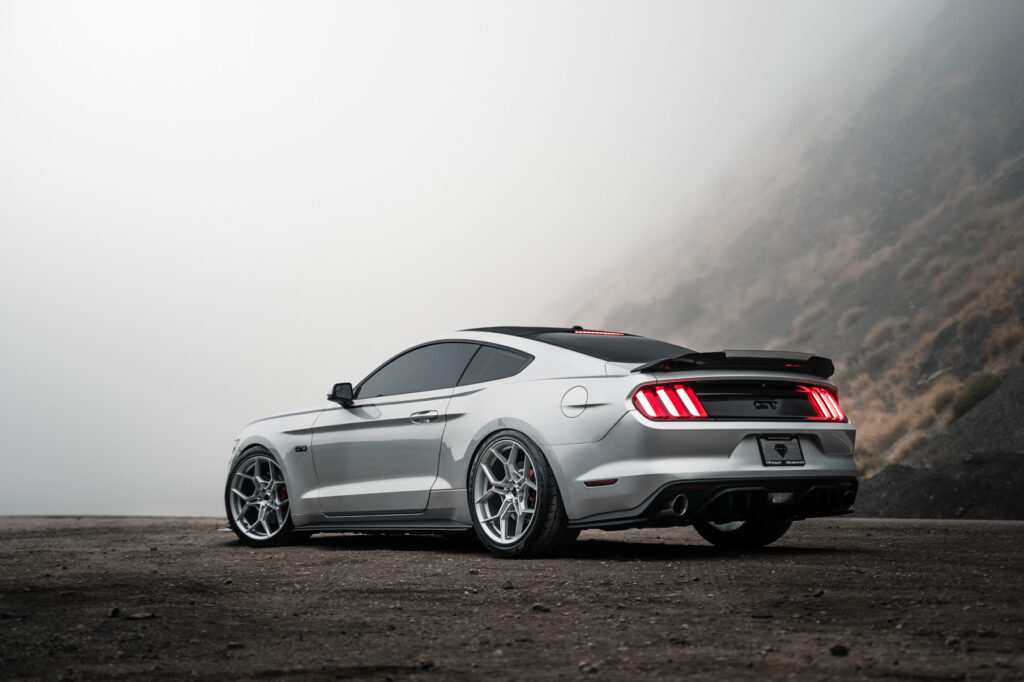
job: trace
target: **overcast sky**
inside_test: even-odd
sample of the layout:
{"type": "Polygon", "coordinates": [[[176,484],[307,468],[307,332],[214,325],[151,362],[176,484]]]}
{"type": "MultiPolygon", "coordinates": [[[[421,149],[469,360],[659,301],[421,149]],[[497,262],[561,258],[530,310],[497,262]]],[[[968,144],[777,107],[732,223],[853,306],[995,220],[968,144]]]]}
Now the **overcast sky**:
{"type": "Polygon", "coordinates": [[[0,513],[222,514],[222,488],[232,439],[243,424],[272,412],[318,403],[334,381],[357,380],[386,357],[432,334],[489,324],[587,324],[587,320],[552,319],[541,312],[609,265],[642,233],[665,228],[768,121],[785,113],[837,61],[868,47],[882,26],[920,11],[921,2],[507,2],[24,2],[0,1],[0,440],[5,484],[0,513]]]}

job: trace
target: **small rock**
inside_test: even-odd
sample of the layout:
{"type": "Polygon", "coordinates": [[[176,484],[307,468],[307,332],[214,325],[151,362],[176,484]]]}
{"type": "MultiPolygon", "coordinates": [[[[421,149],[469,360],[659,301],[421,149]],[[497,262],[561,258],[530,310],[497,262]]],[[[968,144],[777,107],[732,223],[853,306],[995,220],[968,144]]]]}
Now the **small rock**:
{"type": "Polygon", "coordinates": [[[550,608],[540,603],[534,603],[531,607],[533,611],[538,612],[550,612],[550,608]]]}
{"type": "Polygon", "coordinates": [[[506,580],[503,586],[503,589],[507,590],[511,590],[515,588],[510,580],[506,580]]]}
{"type": "Polygon", "coordinates": [[[945,638],[944,643],[947,646],[954,646],[960,643],[961,640],[957,637],[953,636],[949,636],[945,638]]]}
{"type": "Polygon", "coordinates": [[[836,656],[847,656],[849,652],[849,648],[841,644],[834,644],[830,649],[831,655],[836,656]]]}
{"type": "Polygon", "coordinates": [[[469,573],[473,575],[477,575],[479,574],[479,570],[477,569],[471,569],[470,568],[469,573]]]}
{"type": "Polygon", "coordinates": [[[127,614],[126,618],[132,620],[142,620],[151,619],[155,618],[155,614],[150,612],[139,612],[135,613],[127,614]]]}
{"type": "Polygon", "coordinates": [[[238,642],[230,642],[225,646],[229,649],[240,649],[245,647],[244,643],[238,642]]]}
{"type": "Polygon", "coordinates": [[[157,551],[157,547],[152,547],[151,546],[150,551],[153,552],[157,551]]]}
{"type": "Polygon", "coordinates": [[[430,670],[435,667],[433,661],[429,659],[421,660],[418,665],[420,669],[425,671],[430,670]]]}
{"type": "Polygon", "coordinates": [[[109,613],[109,617],[115,618],[120,616],[121,612],[121,610],[117,607],[115,607],[111,609],[109,613]]]}
{"type": "Polygon", "coordinates": [[[813,597],[818,598],[823,596],[824,594],[824,590],[817,590],[813,595],[813,597]]]}
{"type": "Polygon", "coordinates": [[[232,579],[230,578],[228,578],[223,581],[223,584],[228,585],[232,584],[232,579]]]}
{"type": "Polygon", "coordinates": [[[503,656],[504,654],[503,650],[500,648],[498,648],[493,651],[493,655],[496,656],[503,656]]]}
{"type": "Polygon", "coordinates": [[[386,629],[388,631],[394,631],[396,628],[397,627],[393,624],[389,624],[391,623],[387,624],[386,629]]]}

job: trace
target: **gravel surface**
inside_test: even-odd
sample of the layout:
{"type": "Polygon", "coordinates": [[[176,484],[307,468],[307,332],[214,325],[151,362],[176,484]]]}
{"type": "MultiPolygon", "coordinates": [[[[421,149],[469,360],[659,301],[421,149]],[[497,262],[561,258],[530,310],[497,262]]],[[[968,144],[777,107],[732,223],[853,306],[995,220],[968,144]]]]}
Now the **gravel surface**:
{"type": "Polygon", "coordinates": [[[445,679],[751,679],[762,678],[1021,679],[1024,675],[1024,522],[834,519],[799,522],[777,545],[760,552],[727,555],[705,544],[689,529],[584,533],[572,554],[557,560],[513,561],[493,558],[466,537],[321,535],[300,546],[256,551],[238,545],[217,519],[71,518],[0,517],[0,678],[144,678],[445,679]]]}

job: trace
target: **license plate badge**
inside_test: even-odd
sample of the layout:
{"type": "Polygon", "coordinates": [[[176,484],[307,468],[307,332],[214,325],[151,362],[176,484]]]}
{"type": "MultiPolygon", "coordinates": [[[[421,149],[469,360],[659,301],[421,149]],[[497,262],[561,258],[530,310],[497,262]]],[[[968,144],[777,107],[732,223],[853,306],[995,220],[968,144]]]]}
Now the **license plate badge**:
{"type": "Polygon", "coordinates": [[[786,466],[803,466],[805,462],[798,437],[792,436],[759,436],[758,440],[762,461],[765,466],[779,467],[786,466]]]}

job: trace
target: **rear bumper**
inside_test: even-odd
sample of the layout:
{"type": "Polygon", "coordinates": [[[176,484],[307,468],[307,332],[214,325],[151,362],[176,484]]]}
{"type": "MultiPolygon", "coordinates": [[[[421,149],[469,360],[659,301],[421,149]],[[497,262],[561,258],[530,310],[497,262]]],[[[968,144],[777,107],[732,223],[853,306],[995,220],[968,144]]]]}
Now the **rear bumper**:
{"type": "MultiPolygon", "coordinates": [[[[644,419],[635,410],[626,413],[599,442],[547,446],[569,520],[576,527],[592,527],[611,520],[647,519],[646,513],[657,497],[676,486],[706,486],[698,490],[716,491],[719,487],[764,489],[768,492],[796,492],[852,480],[856,494],[856,468],[853,461],[855,430],[851,424],[797,421],[748,422],[728,421],[657,422],[644,419]],[[805,462],[803,466],[767,467],[762,460],[757,436],[785,434],[799,439],[805,462]],[[587,482],[615,480],[613,485],[587,486],[587,482]],[[796,486],[799,490],[772,489],[776,485],[796,486]]],[[[692,501],[690,507],[695,515],[697,508],[692,501]]]]}
{"type": "Polygon", "coordinates": [[[785,516],[799,519],[846,514],[853,511],[858,485],[855,477],[803,478],[766,479],[753,481],[713,480],[694,482],[681,481],[664,485],[636,508],[624,511],[603,513],[570,522],[570,527],[617,529],[636,527],[686,525],[698,520],[726,522],[767,515],[785,516]],[[673,502],[681,497],[682,501],[672,512],[673,502]]]}

